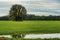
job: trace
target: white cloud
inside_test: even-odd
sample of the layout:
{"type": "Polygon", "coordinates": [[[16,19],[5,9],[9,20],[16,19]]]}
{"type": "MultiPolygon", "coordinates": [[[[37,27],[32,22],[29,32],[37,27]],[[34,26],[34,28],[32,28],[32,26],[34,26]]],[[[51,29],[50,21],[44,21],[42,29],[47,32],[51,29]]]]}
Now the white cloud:
{"type": "Polygon", "coordinates": [[[3,16],[9,15],[4,13],[2,14],[0,14],[0,17],[3,16]]]}
{"type": "Polygon", "coordinates": [[[20,4],[26,7],[26,9],[29,9],[30,10],[31,9],[32,11],[34,11],[34,10],[32,10],[32,9],[38,10],[38,9],[43,10],[44,12],[42,12],[40,11],[40,12],[35,12],[33,13],[33,12],[30,12],[30,13],[28,12],[29,14],[42,15],[44,14],[44,15],[50,15],[51,14],[51,15],[59,15],[59,14],[57,14],[57,12],[60,12],[60,3],[59,3],[60,2],[59,0],[0,0],[0,2],[5,2],[5,3],[3,3],[4,4],[4,8],[3,5],[0,3],[1,5],[0,6],[2,6],[2,7],[0,7],[0,13],[1,15],[6,15],[8,12],[10,8],[13,4],[20,4]],[[50,11],[50,12],[46,12],[44,10],[47,10],[50,11]],[[56,12],[56,13],[50,13],[52,11],[56,12]],[[7,11],[7,12],[4,13],[3,10],[7,11]],[[11,4],[7,5],[8,3],[11,3],[11,4]],[[7,2],[7,4],[5,4],[7,2]],[[7,11],[8,10],[8,11],[7,11]]]}
{"type": "Polygon", "coordinates": [[[47,12],[28,12],[28,14],[31,14],[39,16],[44,16],[55,15],[55,16],[59,15],[60,17],[60,14],[51,13],[47,12]]]}
{"type": "Polygon", "coordinates": [[[0,2],[16,2],[18,0],[0,0],[0,2]]]}

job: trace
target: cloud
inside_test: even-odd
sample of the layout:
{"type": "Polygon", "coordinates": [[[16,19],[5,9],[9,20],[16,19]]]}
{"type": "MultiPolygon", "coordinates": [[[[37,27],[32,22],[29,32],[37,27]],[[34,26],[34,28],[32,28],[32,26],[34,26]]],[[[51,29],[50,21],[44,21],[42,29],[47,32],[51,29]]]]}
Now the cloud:
{"type": "Polygon", "coordinates": [[[13,4],[20,4],[26,7],[27,11],[30,15],[31,12],[31,14],[35,13],[34,14],[38,15],[42,14],[46,15],[50,14],[55,15],[59,15],[60,13],[60,0],[0,0],[0,14],[8,14],[9,10],[13,4]],[[30,13],[29,13],[29,12],[30,12],[30,13]],[[33,12],[33,13],[32,13],[32,12],[33,12]]]}
{"type": "Polygon", "coordinates": [[[47,16],[51,15],[55,16],[59,15],[60,17],[60,14],[51,13],[47,12],[28,12],[28,14],[31,14],[39,16],[47,16]]]}

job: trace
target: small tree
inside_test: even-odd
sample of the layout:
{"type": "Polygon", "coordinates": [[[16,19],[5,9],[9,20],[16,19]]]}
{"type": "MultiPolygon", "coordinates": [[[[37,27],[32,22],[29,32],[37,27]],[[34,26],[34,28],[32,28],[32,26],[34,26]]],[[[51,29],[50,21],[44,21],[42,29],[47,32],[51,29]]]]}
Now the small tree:
{"type": "Polygon", "coordinates": [[[9,12],[10,16],[10,19],[13,20],[17,21],[22,20],[23,20],[23,19],[25,16],[27,12],[25,8],[26,7],[24,7],[21,5],[16,4],[12,6],[9,12]]]}

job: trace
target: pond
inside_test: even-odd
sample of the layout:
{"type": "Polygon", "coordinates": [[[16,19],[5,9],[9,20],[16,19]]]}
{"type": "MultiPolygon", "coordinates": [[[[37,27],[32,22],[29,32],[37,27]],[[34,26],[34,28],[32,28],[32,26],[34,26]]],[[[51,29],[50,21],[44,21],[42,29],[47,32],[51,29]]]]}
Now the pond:
{"type": "Polygon", "coordinates": [[[0,37],[11,38],[13,37],[10,35],[0,35],[0,37]]]}
{"type": "MultiPolygon", "coordinates": [[[[55,33],[51,34],[27,34],[22,38],[27,39],[34,39],[39,38],[43,39],[47,38],[45,39],[54,38],[60,38],[60,33],[55,33]]],[[[12,38],[13,38],[12,35],[0,35],[0,37],[12,38]]]]}
{"type": "Polygon", "coordinates": [[[23,38],[30,39],[34,39],[39,38],[43,39],[47,38],[45,39],[54,38],[60,38],[60,33],[56,33],[54,34],[25,34],[27,35],[23,38]]]}

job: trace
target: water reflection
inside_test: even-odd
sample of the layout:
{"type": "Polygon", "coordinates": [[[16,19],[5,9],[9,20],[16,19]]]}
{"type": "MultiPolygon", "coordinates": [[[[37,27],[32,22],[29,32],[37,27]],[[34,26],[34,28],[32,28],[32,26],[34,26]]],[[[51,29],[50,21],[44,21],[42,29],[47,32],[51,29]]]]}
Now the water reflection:
{"type": "Polygon", "coordinates": [[[46,38],[46,39],[53,38],[60,38],[60,33],[57,33],[53,34],[25,34],[27,35],[23,38],[33,39],[34,37],[34,39],[39,38],[43,39],[46,38]]]}
{"type": "Polygon", "coordinates": [[[13,37],[10,35],[0,35],[0,37],[11,38],[13,37]]]}
{"type": "MultiPolygon", "coordinates": [[[[47,38],[45,39],[54,38],[60,38],[60,33],[57,33],[53,34],[26,34],[24,38],[27,39],[34,39],[39,38],[43,39],[47,38]]],[[[12,38],[13,38],[12,35],[0,35],[0,37],[12,38]]]]}

